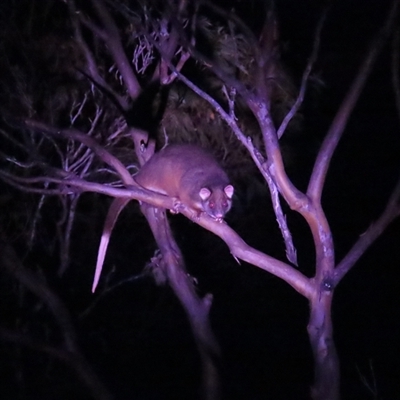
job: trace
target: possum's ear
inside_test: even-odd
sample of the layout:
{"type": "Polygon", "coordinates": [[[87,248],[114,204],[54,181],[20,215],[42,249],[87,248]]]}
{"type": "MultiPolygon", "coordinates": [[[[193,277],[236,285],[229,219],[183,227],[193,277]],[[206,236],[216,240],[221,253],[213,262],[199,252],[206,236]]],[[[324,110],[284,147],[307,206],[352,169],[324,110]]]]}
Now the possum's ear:
{"type": "Polygon", "coordinates": [[[210,196],[211,195],[211,191],[207,188],[204,188],[204,187],[200,189],[199,193],[200,197],[203,201],[207,200],[210,196]]]}
{"type": "Polygon", "coordinates": [[[231,185],[227,185],[224,189],[224,191],[227,197],[230,199],[232,198],[234,191],[234,187],[231,185]]]}

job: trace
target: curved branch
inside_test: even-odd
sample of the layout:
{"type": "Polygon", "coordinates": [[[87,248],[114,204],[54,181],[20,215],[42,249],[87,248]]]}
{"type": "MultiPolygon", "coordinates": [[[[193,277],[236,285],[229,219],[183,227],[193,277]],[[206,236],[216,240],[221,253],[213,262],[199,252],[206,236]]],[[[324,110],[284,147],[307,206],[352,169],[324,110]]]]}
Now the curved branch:
{"type": "Polygon", "coordinates": [[[400,215],[400,179],[399,179],[387,204],[386,208],[376,222],[370,225],[366,232],[361,235],[357,242],[356,242],[348,253],[338,265],[334,272],[334,281],[336,286],[345,275],[355,264],[368,248],[381,234],[392,221],[400,215]]]}
{"type": "MultiPolygon", "coordinates": [[[[307,277],[291,266],[285,263],[267,255],[251,247],[232,229],[225,223],[218,223],[211,218],[202,214],[195,222],[204,228],[212,232],[223,240],[228,246],[233,256],[238,258],[262,269],[280,278],[289,284],[298,292],[310,300],[314,292],[314,287],[311,279],[307,277]]],[[[187,209],[181,212],[189,218],[191,214],[187,209]]]]}
{"type": "Polygon", "coordinates": [[[399,0],[395,0],[392,5],[384,25],[370,45],[370,49],[359,70],[359,71],[352,84],[334,119],[320,150],[315,163],[309,185],[307,191],[308,196],[318,203],[320,200],[327,172],[334,152],[346,126],[350,115],[354,108],[368,77],[377,58],[385,43],[392,31],[396,21],[397,10],[399,6],[399,0]]]}

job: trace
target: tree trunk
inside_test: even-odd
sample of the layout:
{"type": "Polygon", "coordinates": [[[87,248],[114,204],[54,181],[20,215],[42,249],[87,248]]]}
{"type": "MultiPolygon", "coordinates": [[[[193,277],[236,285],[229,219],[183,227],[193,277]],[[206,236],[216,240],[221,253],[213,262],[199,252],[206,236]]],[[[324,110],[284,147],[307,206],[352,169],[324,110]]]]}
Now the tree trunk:
{"type": "Polygon", "coordinates": [[[307,328],[313,353],[315,369],[314,376],[314,383],[311,392],[312,400],[339,400],[340,396],[340,378],[339,363],[333,337],[331,314],[331,306],[334,291],[326,291],[317,290],[310,302],[311,311],[309,323],[307,328]]]}
{"type": "Polygon", "coordinates": [[[167,277],[168,283],[181,303],[188,318],[199,353],[202,365],[202,391],[204,400],[218,400],[220,397],[220,381],[217,367],[215,362],[220,353],[219,345],[212,331],[209,319],[209,312],[212,302],[212,295],[208,294],[203,298],[199,297],[193,284],[193,280],[188,274],[185,269],[182,255],[173,237],[166,215],[166,211],[162,209],[156,208],[144,203],[141,208],[149,223],[151,229],[161,252],[164,272],[167,277]]]}

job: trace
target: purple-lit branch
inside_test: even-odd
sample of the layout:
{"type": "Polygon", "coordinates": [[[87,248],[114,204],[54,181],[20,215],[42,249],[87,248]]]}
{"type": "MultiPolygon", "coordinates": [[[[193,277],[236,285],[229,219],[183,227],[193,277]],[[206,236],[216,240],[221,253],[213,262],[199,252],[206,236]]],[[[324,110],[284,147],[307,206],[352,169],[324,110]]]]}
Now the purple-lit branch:
{"type": "Polygon", "coordinates": [[[385,23],[381,30],[371,44],[367,55],[361,66],[359,71],[337,113],[318,154],[307,191],[308,196],[318,203],[320,201],[326,175],[334,152],[346,126],[350,115],[356,104],[367,79],[371,72],[374,64],[388,37],[391,33],[395,24],[399,1],[394,1],[385,23]]]}
{"type": "MultiPolygon", "coordinates": [[[[48,189],[45,187],[40,188],[28,186],[27,185],[28,182],[24,183],[17,183],[21,179],[16,176],[4,173],[4,171],[0,171],[0,175],[2,180],[10,185],[23,192],[40,194],[43,195],[59,195],[63,193],[59,188],[53,189],[48,189]]],[[[37,183],[38,182],[42,181],[44,186],[50,179],[46,177],[41,180],[40,178],[25,178],[25,180],[33,179],[37,179],[37,183]]]]}
{"type": "MultiPolygon", "coordinates": [[[[29,178],[23,178],[1,170],[0,175],[2,180],[24,192],[41,194],[46,195],[50,195],[73,194],[85,192],[93,192],[102,194],[117,198],[134,199],[152,204],[157,207],[171,209],[175,206],[173,200],[165,196],[142,188],[136,185],[125,188],[116,187],[109,184],[103,184],[92,182],[72,176],[59,178],[47,176],[40,176],[29,178]],[[50,183],[58,185],[57,189],[46,189],[45,186],[50,183]],[[40,184],[44,186],[40,188],[31,185],[40,184]]],[[[59,170],[53,170],[57,172],[63,173],[65,171],[59,170]]]]}
{"type": "Polygon", "coordinates": [[[345,275],[355,264],[368,248],[382,233],[392,221],[400,215],[400,178],[395,187],[385,209],[377,221],[371,224],[365,233],[363,233],[347,254],[335,269],[334,276],[335,285],[337,285],[345,275]]]}
{"type": "MultiPolygon", "coordinates": [[[[280,278],[286,282],[305,297],[310,299],[314,292],[314,285],[313,281],[291,266],[247,245],[239,235],[226,224],[220,224],[214,221],[210,218],[206,216],[201,216],[196,223],[209,230],[221,238],[228,246],[233,256],[234,256],[268,272],[280,278]]],[[[185,215],[189,214],[184,212],[185,215]]]]}

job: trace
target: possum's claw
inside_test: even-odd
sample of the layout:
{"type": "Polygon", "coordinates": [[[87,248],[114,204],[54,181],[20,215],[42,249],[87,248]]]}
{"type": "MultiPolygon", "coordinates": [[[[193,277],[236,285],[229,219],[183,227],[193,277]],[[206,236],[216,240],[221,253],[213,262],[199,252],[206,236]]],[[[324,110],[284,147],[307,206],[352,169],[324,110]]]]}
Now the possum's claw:
{"type": "Polygon", "coordinates": [[[169,210],[172,214],[178,214],[182,208],[183,206],[183,205],[179,199],[180,198],[174,197],[173,200],[173,208],[169,210]]]}

